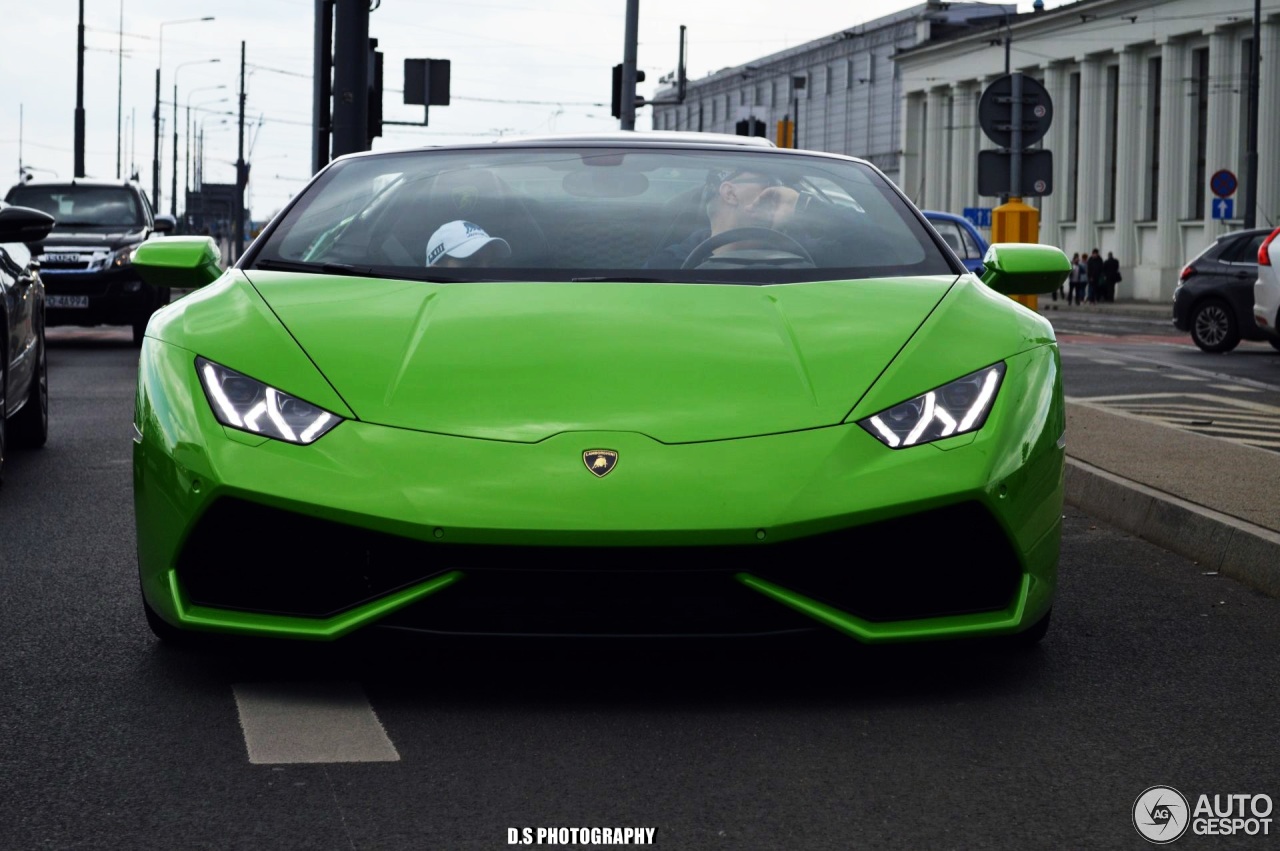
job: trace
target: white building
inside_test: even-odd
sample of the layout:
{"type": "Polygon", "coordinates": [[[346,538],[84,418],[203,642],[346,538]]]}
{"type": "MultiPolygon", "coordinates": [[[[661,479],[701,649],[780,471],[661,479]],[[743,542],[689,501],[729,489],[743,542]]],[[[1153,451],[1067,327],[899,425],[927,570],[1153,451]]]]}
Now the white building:
{"type": "MultiPolygon", "coordinates": [[[[907,10],[688,83],[683,105],[653,105],[654,128],[734,133],[742,119],[756,118],[776,142],[778,121],[798,111],[800,147],[864,157],[882,169],[922,208],[961,212],[965,207],[995,207],[1000,199],[977,195],[977,151],[995,147],[978,126],[978,101],[987,84],[1006,73],[1006,40],[1009,69],[1033,76],[1050,91],[1055,115],[1047,136],[1038,145],[1054,153],[1053,194],[1027,201],[1041,208],[1040,240],[1072,252],[1094,248],[1115,253],[1125,274],[1120,296],[1161,301],[1170,297],[1182,265],[1219,235],[1241,227],[1246,207],[1246,119],[1254,0],[1079,0],[1042,11],[1014,15],[1015,5],[929,0],[907,10]],[[1238,179],[1231,219],[1217,219],[1209,178],[1224,169],[1238,179]]],[[[1258,227],[1280,225],[1280,0],[1262,0],[1258,191],[1255,217],[1258,227]]],[[[660,101],[674,96],[670,89],[656,93],[660,101]]]]}
{"type": "MultiPolygon", "coordinates": [[[[1041,211],[1040,242],[1057,245],[1069,254],[1082,249],[1114,252],[1125,272],[1120,296],[1159,301],[1171,297],[1182,265],[1220,234],[1240,228],[1246,207],[1246,120],[1253,41],[1252,0],[1082,0],[1044,12],[1016,16],[1005,28],[909,47],[894,58],[902,84],[903,146],[898,184],[921,207],[960,212],[964,207],[993,206],[1000,200],[976,195],[976,151],[994,146],[978,126],[978,101],[984,88],[1006,71],[1003,37],[1010,37],[1011,68],[1040,80],[1054,101],[1054,122],[1041,144],[1054,155],[1053,193],[1036,201],[1041,211]],[[1214,218],[1224,211],[1209,186],[1211,176],[1222,169],[1237,175],[1232,219],[1214,218]]],[[[1255,214],[1258,227],[1280,224],[1280,0],[1262,0],[1258,189],[1255,214]]]]}
{"type": "MultiPolygon", "coordinates": [[[[679,105],[658,103],[653,105],[653,129],[735,133],[739,122],[757,120],[766,137],[778,143],[778,122],[798,114],[799,147],[864,157],[895,179],[901,162],[901,86],[892,58],[905,48],[979,29],[988,32],[992,21],[1003,20],[1015,11],[1015,4],[931,1],[737,67],[727,68],[687,84],[685,102],[679,105]]],[[[657,91],[655,100],[668,101],[674,98],[674,89],[657,91]]]]}

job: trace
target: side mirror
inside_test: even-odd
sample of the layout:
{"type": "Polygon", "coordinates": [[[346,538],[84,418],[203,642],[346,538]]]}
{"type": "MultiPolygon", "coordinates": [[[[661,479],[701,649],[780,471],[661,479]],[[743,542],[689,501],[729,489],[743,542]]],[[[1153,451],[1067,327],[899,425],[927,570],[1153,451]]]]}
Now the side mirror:
{"type": "Polygon", "coordinates": [[[10,242],[33,243],[41,241],[49,235],[56,221],[54,217],[44,212],[29,208],[17,206],[7,206],[0,210],[0,242],[10,242]]]}
{"type": "Polygon", "coordinates": [[[177,225],[177,221],[174,216],[166,214],[159,214],[154,217],[154,228],[155,232],[163,234],[171,233],[176,230],[177,225]]]}
{"type": "Polygon", "coordinates": [[[150,285],[176,288],[198,288],[213,282],[222,274],[221,255],[217,246],[211,238],[203,236],[177,236],[164,239],[144,241],[133,253],[132,264],[150,285]]]}
{"type": "Polygon", "coordinates": [[[1066,279],[1070,271],[1070,261],[1058,247],[1029,243],[997,243],[990,245],[983,259],[984,268],[981,278],[986,285],[1005,295],[1047,294],[1056,291],[1066,279]]]}

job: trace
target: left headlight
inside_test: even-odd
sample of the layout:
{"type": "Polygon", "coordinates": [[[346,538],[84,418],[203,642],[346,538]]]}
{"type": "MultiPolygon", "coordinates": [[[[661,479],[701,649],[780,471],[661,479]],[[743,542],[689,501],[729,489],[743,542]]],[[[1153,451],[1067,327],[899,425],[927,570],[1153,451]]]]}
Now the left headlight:
{"type": "Polygon", "coordinates": [[[219,422],[226,426],[295,444],[306,445],[314,442],[342,421],[342,417],[289,395],[261,382],[201,357],[196,357],[196,369],[212,411],[219,422]]]}
{"type": "Polygon", "coordinates": [[[983,425],[990,410],[1005,371],[1005,364],[1001,362],[960,378],[933,390],[858,421],[859,425],[890,448],[905,448],[978,430],[983,425]]]}
{"type": "Polygon", "coordinates": [[[110,266],[117,268],[132,264],[132,259],[136,246],[127,246],[116,251],[112,254],[109,261],[110,266]]]}

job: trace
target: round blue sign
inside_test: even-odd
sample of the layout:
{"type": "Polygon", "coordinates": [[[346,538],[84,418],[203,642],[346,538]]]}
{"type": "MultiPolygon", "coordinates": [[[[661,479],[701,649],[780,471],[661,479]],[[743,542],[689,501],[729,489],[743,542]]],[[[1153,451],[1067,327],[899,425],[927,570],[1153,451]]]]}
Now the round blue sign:
{"type": "Polygon", "coordinates": [[[1210,180],[1210,187],[1213,193],[1219,197],[1229,197],[1236,192],[1238,185],[1237,179],[1233,172],[1223,169],[1214,173],[1210,180]]]}

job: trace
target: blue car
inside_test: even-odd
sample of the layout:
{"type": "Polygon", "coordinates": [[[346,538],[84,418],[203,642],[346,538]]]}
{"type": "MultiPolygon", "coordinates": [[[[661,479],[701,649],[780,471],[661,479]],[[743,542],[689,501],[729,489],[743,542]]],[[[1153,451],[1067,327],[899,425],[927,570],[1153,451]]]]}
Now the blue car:
{"type": "Polygon", "coordinates": [[[976,227],[968,220],[961,216],[945,212],[925,210],[923,214],[930,222],[970,272],[981,270],[988,244],[976,227]]]}

